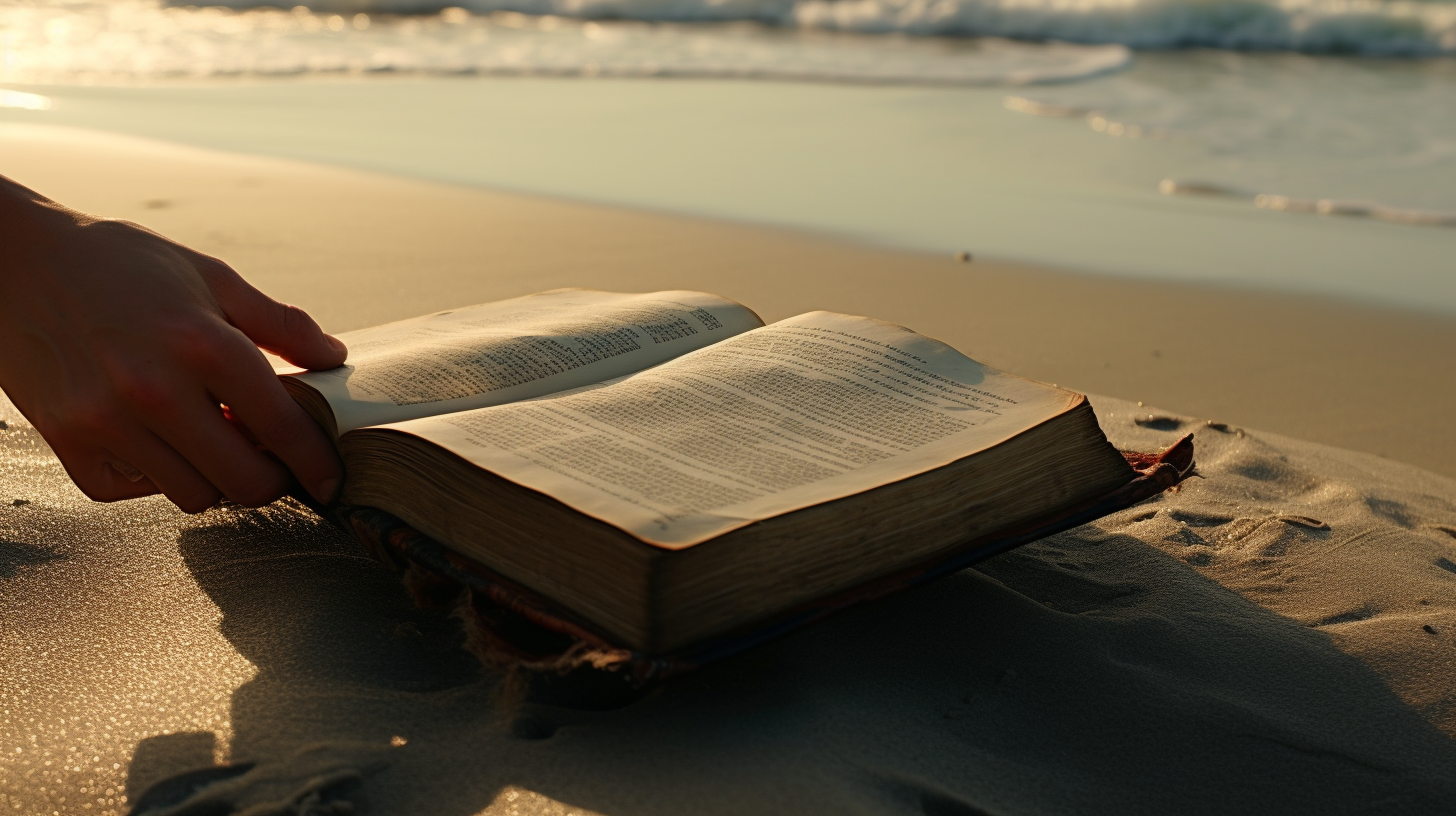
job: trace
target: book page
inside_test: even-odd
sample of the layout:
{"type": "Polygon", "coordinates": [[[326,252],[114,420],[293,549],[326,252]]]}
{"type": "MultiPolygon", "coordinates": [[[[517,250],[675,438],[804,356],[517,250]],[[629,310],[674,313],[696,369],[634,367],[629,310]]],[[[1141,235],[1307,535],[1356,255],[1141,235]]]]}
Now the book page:
{"type": "Polygon", "coordinates": [[[311,385],[330,402],[340,433],[365,426],[513,402],[570,389],[642,370],[763,324],[749,308],[717,296],[687,291],[623,294],[586,290],[558,290],[514,299],[449,311],[339,335],[349,348],[348,364],[333,370],[280,372],[311,385]]]}
{"type": "Polygon", "coordinates": [[[939,467],[1005,440],[1077,405],[1080,395],[985,367],[946,345],[899,326],[864,318],[817,311],[760,328],[646,371],[614,381],[526,402],[384,426],[425,438],[486,469],[667,549],[684,548],[753,522],[853,494],[939,467]]]}

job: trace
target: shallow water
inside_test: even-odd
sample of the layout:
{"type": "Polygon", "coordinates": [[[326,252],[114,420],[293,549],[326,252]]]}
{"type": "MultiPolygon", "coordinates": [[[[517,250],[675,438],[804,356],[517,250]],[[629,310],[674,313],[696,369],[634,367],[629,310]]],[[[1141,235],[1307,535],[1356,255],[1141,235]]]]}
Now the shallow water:
{"type": "MultiPolygon", "coordinates": [[[[718,81],[429,78],[389,80],[244,82],[121,88],[29,87],[54,101],[50,111],[0,111],[0,119],[39,121],[115,130],[207,146],[340,164],[449,182],[823,231],[879,244],[943,253],[966,251],[1095,272],[1290,289],[1456,314],[1456,229],[1259,209],[1252,198],[1163,195],[1158,186],[1167,178],[1201,178],[1217,157],[1196,141],[1112,138],[1079,121],[1030,116],[1006,110],[1003,89],[838,86],[718,81]]],[[[1449,163],[1425,171],[1451,175],[1449,163]]]]}

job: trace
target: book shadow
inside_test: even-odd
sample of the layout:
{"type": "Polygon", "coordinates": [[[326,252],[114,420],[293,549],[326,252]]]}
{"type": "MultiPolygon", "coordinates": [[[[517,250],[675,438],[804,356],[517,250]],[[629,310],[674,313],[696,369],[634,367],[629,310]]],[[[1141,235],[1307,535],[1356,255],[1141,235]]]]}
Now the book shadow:
{"type": "Polygon", "coordinates": [[[497,806],[551,812],[560,805],[608,814],[814,812],[985,814],[1095,811],[1209,813],[1439,812],[1456,799],[1456,744],[1399,698],[1373,669],[1339,650],[1325,634],[1267,611],[1132,535],[1081,527],[921,588],[852,609],[823,623],[669,682],[642,700],[611,711],[583,711],[538,704],[501,704],[497,679],[482,672],[462,650],[455,622],[415,609],[395,577],[341,535],[302,511],[273,508],[181,534],[185,565],[223,613],[221,632],[258,670],[231,700],[231,771],[173,767],[173,792],[137,813],[224,814],[265,807],[385,813],[473,814],[497,806]]]}

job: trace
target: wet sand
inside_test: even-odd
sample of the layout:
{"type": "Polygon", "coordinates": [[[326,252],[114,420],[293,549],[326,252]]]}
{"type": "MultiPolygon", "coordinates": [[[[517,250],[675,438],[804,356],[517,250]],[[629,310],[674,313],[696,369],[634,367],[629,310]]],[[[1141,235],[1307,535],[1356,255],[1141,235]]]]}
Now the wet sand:
{"type": "Polygon", "coordinates": [[[1439,369],[1456,351],[1456,323],[1332,302],[1094,278],[979,259],[970,262],[881,251],[807,235],[476,191],[93,135],[0,129],[8,174],[74,206],[135,220],[228,260],[269,293],[304,305],[334,331],[569,284],[627,291],[697,287],[746,301],[769,320],[820,307],[902,322],[996,366],[1100,395],[1093,400],[1114,443],[1149,450],[1196,431],[1201,475],[1182,490],[909,593],[874,603],[683,679],[628,707],[598,712],[494,704],[495,685],[456,648],[453,625],[413,609],[392,576],[306,512],[288,505],[185,517],[157,499],[107,506],[86,502],[16,410],[0,407],[0,805],[22,812],[124,812],[148,786],[173,778],[175,814],[352,803],[358,813],[1020,813],[1440,812],[1456,795],[1456,480],[1456,436],[1443,421],[1456,389],[1439,369]]]}

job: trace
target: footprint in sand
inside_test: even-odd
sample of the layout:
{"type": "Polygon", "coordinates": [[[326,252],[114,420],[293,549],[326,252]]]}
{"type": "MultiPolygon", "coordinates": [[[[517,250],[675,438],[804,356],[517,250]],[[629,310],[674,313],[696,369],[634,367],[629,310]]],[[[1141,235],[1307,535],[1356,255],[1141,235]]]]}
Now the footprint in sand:
{"type": "Polygon", "coordinates": [[[1260,518],[1239,518],[1229,523],[1224,531],[1214,537],[1214,541],[1223,547],[1243,551],[1251,551],[1261,558],[1277,558],[1285,556],[1292,545],[1314,538],[1323,538],[1330,532],[1329,525],[1318,519],[1295,515],[1279,515],[1260,518]]]}
{"type": "Polygon", "coordinates": [[[1319,628],[1369,620],[1379,613],[1371,606],[1367,605],[1356,609],[1329,616],[1310,624],[1311,628],[1319,628]]]}
{"type": "Polygon", "coordinates": [[[1134,417],[1134,423],[1141,427],[1161,431],[1175,431],[1182,428],[1184,421],[1172,416],[1159,416],[1150,414],[1143,417],[1134,417]]]}

